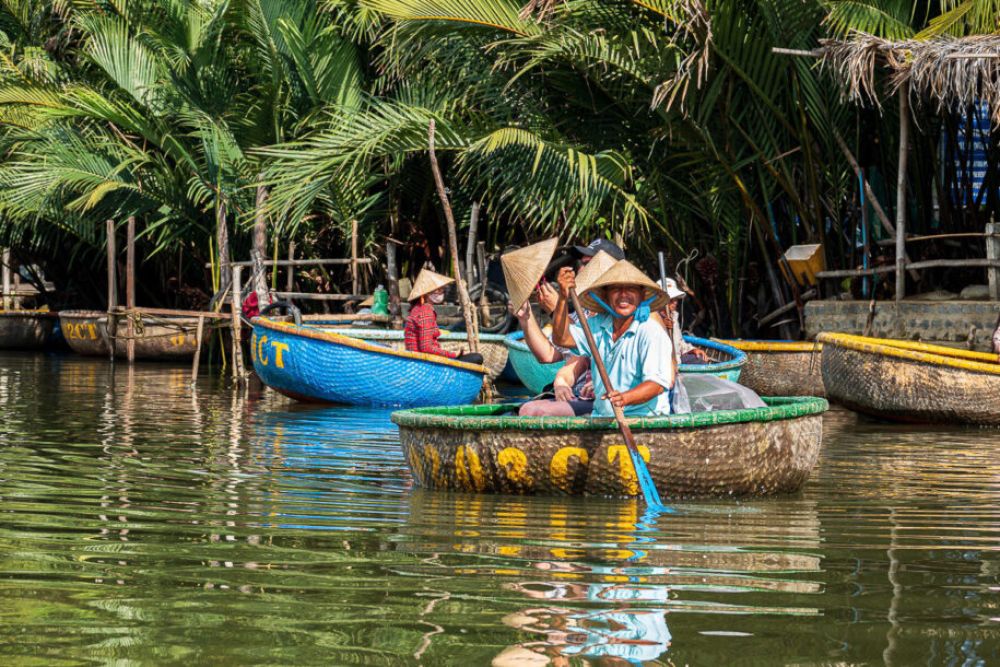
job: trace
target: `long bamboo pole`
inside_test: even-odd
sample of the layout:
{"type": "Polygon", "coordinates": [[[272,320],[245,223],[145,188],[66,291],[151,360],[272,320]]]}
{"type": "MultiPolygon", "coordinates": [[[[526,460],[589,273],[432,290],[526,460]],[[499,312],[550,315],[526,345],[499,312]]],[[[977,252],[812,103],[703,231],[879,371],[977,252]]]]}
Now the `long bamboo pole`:
{"type": "Polygon", "coordinates": [[[461,269],[459,258],[456,225],[436,156],[435,147],[435,122],[432,118],[429,125],[429,153],[432,170],[439,198],[444,210],[447,226],[451,262],[457,275],[458,294],[465,322],[469,346],[469,351],[474,353],[479,351],[478,336],[478,328],[476,324],[475,315],[461,269]]]}
{"type": "Polygon", "coordinates": [[[11,272],[10,268],[11,260],[10,248],[4,248],[2,254],[2,304],[3,310],[9,310],[11,303],[10,299],[11,285],[11,272]]]}
{"type": "Polygon", "coordinates": [[[257,295],[259,307],[263,308],[268,302],[268,293],[264,262],[267,256],[267,240],[266,205],[269,194],[267,188],[263,185],[258,185],[256,195],[255,220],[253,238],[254,257],[252,257],[253,264],[253,288],[257,295]]]}
{"type": "MultiPolygon", "coordinates": [[[[656,509],[662,507],[661,499],[649,472],[645,462],[638,450],[631,430],[625,419],[624,413],[621,407],[612,405],[616,421],[624,440],[632,462],[639,486],[648,507],[656,509]]],[[[579,322],[586,338],[594,364],[597,368],[606,392],[614,391],[585,314],[586,312],[582,307],[574,287],[569,292],[575,311],[581,314],[579,322]]]]}
{"type": "Polygon", "coordinates": [[[109,218],[106,222],[107,264],[108,283],[107,304],[108,319],[107,325],[110,361],[114,363],[117,332],[117,319],[114,314],[118,307],[117,258],[115,221],[109,218]]]}
{"type": "Polygon", "coordinates": [[[904,299],[906,276],[905,272],[906,260],[905,240],[906,218],[906,184],[910,119],[909,100],[909,83],[904,81],[898,90],[900,125],[897,184],[896,219],[896,280],[895,299],[898,303],[904,299]]]}
{"type": "MultiPolygon", "coordinates": [[[[127,332],[126,350],[128,362],[132,364],[135,359],[135,323],[133,310],[136,306],[135,281],[135,216],[129,216],[127,224],[126,255],[126,288],[127,332]]],[[[109,320],[114,316],[109,314],[109,320]]],[[[111,345],[114,347],[114,340],[111,345]]]]}

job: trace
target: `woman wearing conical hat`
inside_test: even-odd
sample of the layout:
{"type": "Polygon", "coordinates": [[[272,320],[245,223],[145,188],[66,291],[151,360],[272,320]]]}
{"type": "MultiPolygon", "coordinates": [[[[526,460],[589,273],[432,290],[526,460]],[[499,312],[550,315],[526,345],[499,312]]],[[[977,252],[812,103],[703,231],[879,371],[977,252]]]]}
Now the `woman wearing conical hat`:
{"type": "Polygon", "coordinates": [[[411,306],[404,328],[405,336],[405,346],[407,351],[436,355],[469,363],[482,365],[483,361],[482,355],[477,353],[457,354],[443,349],[438,342],[440,334],[433,305],[444,303],[444,288],[455,280],[427,269],[422,269],[415,282],[408,296],[411,306]]]}
{"type": "MultiPolygon", "coordinates": [[[[675,384],[676,375],[673,360],[673,345],[662,324],[651,313],[659,310],[670,301],[664,290],[629,262],[622,259],[604,273],[586,289],[580,300],[584,307],[599,314],[587,319],[614,389],[609,391],[598,376],[594,377],[595,402],[593,417],[614,417],[612,405],[620,406],[627,416],[668,415],[671,411],[671,391],[675,384]]],[[[590,358],[591,352],[581,327],[569,324],[564,318],[558,318],[553,328],[553,342],[561,346],[574,348],[583,357],[590,358]]],[[[575,290],[575,277],[569,273],[560,273],[559,282],[563,298],[568,298],[570,288],[575,290]]]]}

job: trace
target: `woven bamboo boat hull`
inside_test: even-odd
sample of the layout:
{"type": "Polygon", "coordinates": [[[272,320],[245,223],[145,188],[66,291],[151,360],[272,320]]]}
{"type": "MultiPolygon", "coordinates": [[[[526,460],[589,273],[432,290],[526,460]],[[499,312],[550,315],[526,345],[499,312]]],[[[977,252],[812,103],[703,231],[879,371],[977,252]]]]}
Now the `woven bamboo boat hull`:
{"type": "MultiPolygon", "coordinates": [[[[497,334],[479,334],[480,343],[479,350],[484,358],[484,364],[491,380],[497,379],[505,368],[508,358],[508,350],[504,343],[504,336],[497,334]]],[[[405,350],[404,331],[369,328],[347,328],[337,327],[332,331],[337,334],[366,341],[372,343],[390,346],[393,350],[405,350]]],[[[442,331],[439,340],[441,347],[450,352],[469,351],[468,339],[465,332],[442,331]]]]}
{"type": "Polygon", "coordinates": [[[823,342],[822,365],[823,380],[830,398],[854,410],[889,420],[928,423],[958,423],[988,425],[1000,425],[1000,366],[995,355],[907,341],[871,338],[842,334],[821,334],[817,339],[823,342]]]}
{"type": "MultiPolygon", "coordinates": [[[[632,464],[613,419],[515,417],[505,414],[517,405],[480,405],[395,412],[391,419],[400,426],[400,437],[406,460],[418,484],[430,489],[489,493],[636,496],[640,492],[632,464]]],[[[668,497],[759,496],[793,492],[802,487],[818,459],[822,441],[822,414],[828,406],[825,400],[817,398],[771,398],[768,407],[749,410],[711,412],[630,420],[637,442],[660,494],[668,497]]]]}
{"type": "Polygon", "coordinates": [[[41,311],[0,311],[0,349],[21,349],[26,350],[43,348],[50,338],[57,320],[57,314],[41,311]]]}
{"type": "Polygon", "coordinates": [[[262,381],[274,390],[301,401],[373,406],[402,407],[436,405],[455,405],[473,402],[481,390],[486,372],[485,367],[455,361],[443,357],[402,351],[341,335],[341,330],[336,331],[275,321],[268,318],[255,318],[251,347],[255,371],[262,381]]]}
{"type": "MultiPolygon", "coordinates": [[[[534,356],[523,339],[523,332],[519,331],[507,335],[504,341],[507,348],[511,365],[522,383],[534,394],[539,394],[554,381],[557,372],[564,363],[541,364],[534,356]]],[[[740,381],[742,368],[746,362],[745,353],[724,343],[685,335],[684,339],[691,344],[703,349],[712,361],[706,364],[681,364],[679,369],[682,374],[711,374],[735,382],[740,381]]]]}
{"type": "MultiPolygon", "coordinates": [[[[135,358],[143,360],[180,361],[192,359],[197,347],[197,317],[177,316],[157,316],[153,318],[140,318],[135,328],[135,358]]],[[[61,328],[68,344],[74,352],[87,356],[109,356],[112,338],[108,330],[108,314],[100,311],[61,311],[59,315],[61,328]]],[[[115,356],[120,359],[127,357],[127,323],[124,315],[116,315],[117,332],[114,340],[115,356]]],[[[208,338],[207,332],[203,337],[203,341],[208,338]]]]}
{"type": "Polygon", "coordinates": [[[762,396],[826,396],[821,367],[822,343],[797,342],[734,340],[726,340],[722,342],[745,352],[748,358],[740,376],[740,383],[762,396]]]}

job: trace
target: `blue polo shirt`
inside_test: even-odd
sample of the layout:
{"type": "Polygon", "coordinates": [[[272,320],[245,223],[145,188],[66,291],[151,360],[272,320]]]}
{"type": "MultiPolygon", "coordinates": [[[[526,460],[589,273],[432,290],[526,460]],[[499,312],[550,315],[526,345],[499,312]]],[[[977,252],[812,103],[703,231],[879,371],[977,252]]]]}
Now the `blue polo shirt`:
{"type": "MultiPolygon", "coordinates": [[[[588,319],[599,352],[604,362],[610,382],[617,391],[624,392],[633,388],[646,381],[652,381],[664,388],[663,392],[649,401],[641,404],[626,406],[623,413],[628,416],[646,416],[671,414],[668,389],[674,385],[673,358],[673,348],[669,335],[653,317],[639,324],[635,319],[617,341],[612,340],[614,318],[603,312],[588,319]]],[[[601,398],[607,392],[596,368],[592,364],[594,389],[596,398],[592,415],[596,417],[614,417],[613,408],[608,400],[601,398]]],[[[570,332],[576,344],[576,350],[582,356],[590,358],[591,354],[582,328],[576,325],[570,325],[570,332]]]]}

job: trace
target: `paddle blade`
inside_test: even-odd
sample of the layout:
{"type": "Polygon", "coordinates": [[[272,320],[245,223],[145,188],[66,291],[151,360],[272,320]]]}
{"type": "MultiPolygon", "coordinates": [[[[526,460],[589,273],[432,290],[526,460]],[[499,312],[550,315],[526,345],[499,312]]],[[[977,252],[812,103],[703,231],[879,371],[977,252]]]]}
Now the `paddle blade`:
{"type": "Polygon", "coordinates": [[[661,499],[650,474],[645,461],[636,448],[632,447],[629,450],[640,488],[647,506],[651,508],[659,508],[663,507],[661,499]]]}

